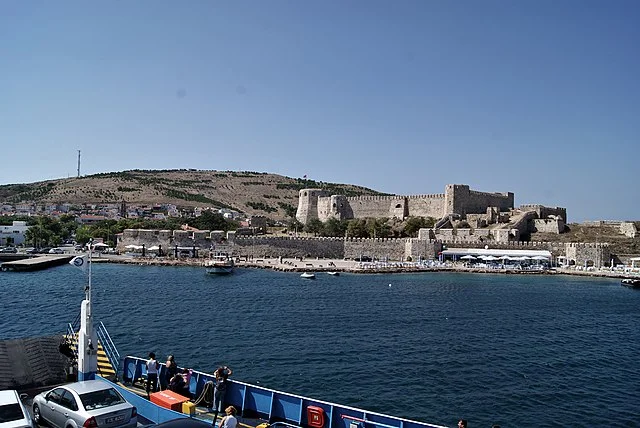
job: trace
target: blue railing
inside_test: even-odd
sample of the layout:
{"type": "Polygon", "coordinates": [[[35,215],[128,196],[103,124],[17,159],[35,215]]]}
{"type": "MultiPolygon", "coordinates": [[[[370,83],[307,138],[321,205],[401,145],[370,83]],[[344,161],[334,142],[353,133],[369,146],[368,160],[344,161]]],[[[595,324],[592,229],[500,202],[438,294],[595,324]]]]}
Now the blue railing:
{"type": "Polygon", "coordinates": [[[120,362],[121,357],[106,328],[102,322],[99,322],[96,329],[99,342],[101,344],[104,351],[115,372],[118,373],[120,362]]]}
{"type": "MultiPolygon", "coordinates": [[[[405,419],[312,399],[237,381],[230,380],[225,398],[225,405],[233,405],[245,417],[264,419],[271,424],[282,422],[281,426],[289,425],[306,427],[315,426],[309,422],[311,413],[309,407],[321,408],[325,421],[322,428],[446,428],[442,426],[405,419]]],[[[123,360],[123,382],[133,382],[140,380],[146,372],[146,359],[128,356],[123,360]]],[[[190,391],[194,397],[200,397],[204,390],[207,382],[214,380],[214,375],[193,370],[190,382],[190,391]]],[[[160,378],[166,369],[161,364],[160,378]]],[[[143,414],[147,418],[153,420],[153,418],[143,414]]]]}

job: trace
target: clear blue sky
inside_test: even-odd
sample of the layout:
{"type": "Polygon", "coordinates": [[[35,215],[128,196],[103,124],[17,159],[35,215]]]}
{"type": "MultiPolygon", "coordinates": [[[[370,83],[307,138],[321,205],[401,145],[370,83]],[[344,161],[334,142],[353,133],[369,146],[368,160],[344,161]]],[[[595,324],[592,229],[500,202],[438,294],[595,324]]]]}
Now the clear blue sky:
{"type": "Polygon", "coordinates": [[[514,191],[517,204],[534,203],[567,207],[569,220],[640,219],[640,2],[635,0],[369,1],[151,1],[94,2],[44,1],[2,1],[0,9],[0,184],[30,182],[76,175],[77,149],[82,151],[82,174],[137,169],[167,169],[182,168],[261,171],[331,182],[358,184],[389,193],[406,194],[441,193],[447,183],[467,184],[480,191],[514,191]]]}

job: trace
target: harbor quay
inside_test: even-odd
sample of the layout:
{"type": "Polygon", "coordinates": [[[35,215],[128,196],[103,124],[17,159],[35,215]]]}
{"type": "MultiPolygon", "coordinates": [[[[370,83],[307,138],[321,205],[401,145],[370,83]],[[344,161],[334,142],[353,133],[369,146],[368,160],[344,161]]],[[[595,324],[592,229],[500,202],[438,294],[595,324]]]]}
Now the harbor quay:
{"type": "MultiPolygon", "coordinates": [[[[285,272],[340,272],[356,274],[411,273],[429,272],[526,275],[572,275],[590,277],[607,277],[615,279],[634,277],[640,278],[640,270],[630,270],[605,268],[597,269],[585,269],[581,266],[563,267],[544,267],[540,265],[532,265],[527,269],[497,264],[490,267],[477,267],[465,262],[443,262],[433,261],[411,262],[362,262],[354,260],[314,258],[273,258],[267,257],[251,259],[238,258],[235,259],[236,268],[263,269],[285,272]]],[[[108,263],[131,264],[143,266],[173,266],[202,267],[204,259],[160,257],[154,256],[146,257],[126,255],[105,255],[92,258],[94,263],[108,263]]]]}

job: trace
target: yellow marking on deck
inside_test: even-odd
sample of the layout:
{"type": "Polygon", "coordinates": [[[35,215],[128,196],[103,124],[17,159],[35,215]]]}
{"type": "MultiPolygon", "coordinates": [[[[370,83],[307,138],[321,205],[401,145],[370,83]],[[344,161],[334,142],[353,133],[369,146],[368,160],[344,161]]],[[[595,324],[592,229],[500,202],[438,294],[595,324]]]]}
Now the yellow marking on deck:
{"type": "MultiPolygon", "coordinates": [[[[116,374],[114,369],[107,356],[105,351],[100,342],[98,343],[97,364],[97,373],[101,376],[108,378],[112,377],[115,378],[116,374]]],[[[65,335],[66,338],[70,340],[70,346],[74,352],[77,352],[77,333],[72,336],[65,335]]]]}

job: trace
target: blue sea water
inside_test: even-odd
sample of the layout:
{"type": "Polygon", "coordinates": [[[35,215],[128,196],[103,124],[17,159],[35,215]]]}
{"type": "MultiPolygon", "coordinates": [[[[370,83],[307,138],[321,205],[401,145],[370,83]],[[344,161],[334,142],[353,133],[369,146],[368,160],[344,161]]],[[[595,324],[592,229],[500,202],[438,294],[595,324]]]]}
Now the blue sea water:
{"type": "MultiPolygon", "coordinates": [[[[180,365],[211,372],[221,363],[233,367],[235,379],[311,397],[418,420],[452,426],[462,417],[469,419],[471,427],[489,427],[495,422],[503,427],[635,427],[640,421],[640,291],[621,287],[618,280],[561,276],[438,273],[330,276],[319,273],[315,281],[301,279],[297,274],[239,268],[233,276],[207,276],[202,268],[137,266],[100,264],[93,266],[93,294],[96,319],[104,322],[121,353],[144,357],[152,350],[162,358],[172,352],[180,365]]],[[[86,278],[73,266],[63,266],[35,273],[0,272],[3,308],[0,314],[0,339],[60,333],[78,315],[86,278]]]]}

